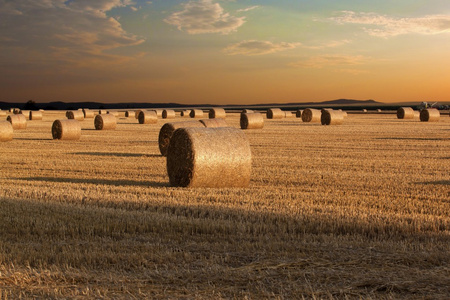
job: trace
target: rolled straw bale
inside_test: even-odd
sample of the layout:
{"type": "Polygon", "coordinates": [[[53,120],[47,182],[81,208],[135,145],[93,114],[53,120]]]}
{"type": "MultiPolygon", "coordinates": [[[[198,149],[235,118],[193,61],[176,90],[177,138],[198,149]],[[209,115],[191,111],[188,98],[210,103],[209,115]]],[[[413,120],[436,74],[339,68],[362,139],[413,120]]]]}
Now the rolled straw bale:
{"type": "Polygon", "coordinates": [[[105,110],[100,109],[98,112],[98,114],[107,114],[108,112],[109,111],[105,110]]]}
{"type": "Polygon", "coordinates": [[[321,114],[321,124],[324,125],[339,125],[343,123],[344,117],[342,111],[334,110],[323,110],[321,114]]]}
{"type": "Polygon", "coordinates": [[[381,109],[377,109],[377,112],[380,113],[383,111],[381,109]]]}
{"type": "Polygon", "coordinates": [[[7,117],[7,121],[10,122],[14,130],[19,130],[28,128],[27,127],[27,121],[24,115],[20,114],[16,114],[14,115],[10,115],[7,117]]]}
{"type": "Polygon", "coordinates": [[[334,110],[331,108],[322,108],[321,111],[322,112],[326,110],[334,110]]]}
{"type": "Polygon", "coordinates": [[[9,112],[12,113],[14,112],[14,108],[9,108],[9,112]]]}
{"type": "Polygon", "coordinates": [[[167,154],[167,150],[169,146],[170,140],[175,130],[179,128],[200,127],[204,127],[204,126],[201,122],[197,121],[184,121],[180,122],[177,122],[167,123],[162,126],[159,133],[159,138],[158,138],[160,153],[161,151],[161,155],[166,156],[167,154]]]}
{"type": "Polygon", "coordinates": [[[139,117],[140,112],[144,110],[136,110],[135,113],[135,118],[138,119],[139,117]]]}
{"type": "Polygon", "coordinates": [[[363,113],[367,113],[369,111],[367,109],[363,109],[362,111],[363,113]]]}
{"type": "Polygon", "coordinates": [[[83,121],[84,119],[84,113],[82,111],[76,110],[77,111],[73,110],[74,111],[67,111],[66,113],[66,117],[69,119],[74,119],[79,121],[83,121]]]}
{"type": "Polygon", "coordinates": [[[295,114],[297,118],[301,118],[303,111],[304,110],[297,110],[295,114]]]}
{"type": "Polygon", "coordinates": [[[262,129],[264,126],[264,119],[261,113],[241,113],[240,119],[240,123],[241,129],[262,129]]]}
{"type": "Polygon", "coordinates": [[[94,120],[94,125],[96,130],[114,130],[116,127],[117,123],[116,118],[114,115],[110,114],[100,114],[96,116],[94,120]]]}
{"type": "Polygon", "coordinates": [[[21,112],[20,113],[21,110],[17,108],[13,108],[13,114],[20,114],[21,112]]]}
{"type": "Polygon", "coordinates": [[[183,117],[188,117],[190,113],[190,111],[188,110],[184,110],[180,112],[180,116],[183,117]]]}
{"type": "Polygon", "coordinates": [[[425,122],[438,122],[440,118],[440,114],[439,110],[432,108],[428,108],[430,109],[422,109],[420,112],[420,121],[425,122]]]}
{"type": "Polygon", "coordinates": [[[221,108],[213,108],[209,110],[209,117],[210,119],[221,118],[225,119],[226,117],[226,113],[225,109],[221,108]]]}
{"type": "Polygon", "coordinates": [[[342,110],[342,109],[337,110],[340,111],[341,111],[343,115],[344,118],[348,117],[348,116],[347,112],[342,110]]]}
{"type": "Polygon", "coordinates": [[[29,119],[30,110],[22,110],[21,109],[20,114],[24,115],[26,119],[29,119]]]}
{"type": "Polygon", "coordinates": [[[133,111],[126,111],[125,113],[125,117],[128,118],[134,116],[135,116],[135,112],[133,111]]]}
{"type": "Polygon", "coordinates": [[[285,118],[292,118],[296,116],[295,114],[289,111],[285,111],[284,114],[285,112],[285,118]]]}
{"type": "Polygon", "coordinates": [[[229,127],[229,126],[225,120],[226,119],[219,118],[216,118],[212,119],[203,119],[199,121],[205,126],[203,127],[212,128],[225,127],[229,127]]]}
{"type": "Polygon", "coordinates": [[[244,132],[236,128],[228,127],[220,128],[179,128],[173,134],[169,146],[167,154],[167,170],[171,186],[194,187],[246,187],[250,184],[252,158],[251,153],[250,144],[244,132]]]}
{"type": "Polygon", "coordinates": [[[190,112],[189,116],[192,118],[203,118],[203,114],[204,114],[202,110],[200,109],[192,109],[190,112]]]}
{"type": "Polygon", "coordinates": [[[163,109],[152,109],[149,111],[154,111],[156,113],[157,117],[158,118],[162,118],[163,109]]]}
{"type": "Polygon", "coordinates": [[[115,117],[119,117],[119,112],[117,111],[107,111],[107,114],[111,114],[115,116],[115,117]]]}
{"type": "Polygon", "coordinates": [[[243,109],[241,113],[254,113],[254,110],[248,109],[243,109]]]}
{"type": "Polygon", "coordinates": [[[11,141],[13,138],[13,128],[11,123],[7,121],[0,121],[0,142],[2,142],[11,141]]]}
{"type": "Polygon", "coordinates": [[[52,129],[52,133],[53,139],[66,140],[76,140],[80,139],[81,135],[81,126],[79,121],[75,119],[67,119],[65,120],[56,120],[53,122],[52,129]]]}
{"type": "Polygon", "coordinates": [[[6,111],[0,110],[0,117],[6,117],[7,113],[6,111]]]}
{"type": "Polygon", "coordinates": [[[399,107],[397,111],[397,118],[400,119],[413,119],[414,117],[414,110],[410,107],[399,107]]]}
{"type": "Polygon", "coordinates": [[[414,112],[414,117],[412,118],[416,119],[420,119],[420,111],[414,111],[413,114],[414,112]]]}
{"type": "Polygon", "coordinates": [[[82,109],[84,117],[85,118],[94,118],[95,114],[94,111],[87,109],[82,109]]]}
{"type": "Polygon", "coordinates": [[[281,109],[277,108],[269,108],[267,111],[267,119],[281,119],[285,117],[285,114],[281,109]]]}
{"type": "Polygon", "coordinates": [[[30,111],[29,114],[29,120],[42,120],[43,118],[43,113],[40,111],[30,111]]]}
{"type": "Polygon", "coordinates": [[[320,122],[321,120],[321,111],[316,109],[307,108],[303,111],[302,116],[302,121],[305,122],[320,122]]]}
{"type": "Polygon", "coordinates": [[[139,114],[138,118],[139,124],[153,124],[157,123],[158,118],[156,112],[157,111],[152,110],[150,111],[141,111],[139,114]]]}
{"type": "Polygon", "coordinates": [[[162,114],[162,118],[165,119],[171,119],[176,117],[176,114],[174,110],[170,110],[167,109],[163,110],[162,114]]]}

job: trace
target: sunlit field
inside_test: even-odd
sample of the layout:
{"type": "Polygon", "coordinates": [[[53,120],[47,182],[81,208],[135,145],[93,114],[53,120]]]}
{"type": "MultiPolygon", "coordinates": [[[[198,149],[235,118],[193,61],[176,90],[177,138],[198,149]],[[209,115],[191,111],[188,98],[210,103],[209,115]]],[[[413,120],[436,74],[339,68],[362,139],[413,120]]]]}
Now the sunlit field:
{"type": "MultiPolygon", "coordinates": [[[[166,158],[160,155],[158,144],[159,130],[166,120],[159,119],[157,124],[141,125],[133,118],[119,117],[116,130],[95,130],[93,118],[82,121],[82,137],[76,141],[52,140],[51,128],[54,120],[65,119],[64,112],[44,112],[44,120],[28,121],[28,129],[14,131],[14,141],[0,143],[0,299],[35,298],[100,298],[243,299],[302,299],[449,299],[450,288],[450,116],[442,115],[439,122],[428,123],[415,120],[398,120],[395,114],[349,114],[343,125],[327,126],[303,122],[299,119],[266,120],[263,130],[245,130],[252,149],[252,178],[249,188],[170,188],[166,168],[166,158]]],[[[239,128],[239,113],[227,116],[228,125],[239,128]]],[[[178,116],[169,122],[189,119],[178,116]]]]}

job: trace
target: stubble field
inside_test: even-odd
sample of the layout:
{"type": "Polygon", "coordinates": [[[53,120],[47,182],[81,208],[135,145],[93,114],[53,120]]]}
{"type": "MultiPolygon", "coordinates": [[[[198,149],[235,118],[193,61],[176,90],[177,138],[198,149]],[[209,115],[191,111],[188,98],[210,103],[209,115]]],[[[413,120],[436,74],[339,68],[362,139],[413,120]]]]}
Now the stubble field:
{"type": "MultiPolygon", "coordinates": [[[[158,131],[167,120],[159,120],[157,125],[141,125],[133,118],[120,117],[115,131],[95,131],[93,118],[82,121],[82,138],[78,141],[52,140],[51,127],[54,119],[64,119],[64,112],[45,112],[43,121],[28,121],[28,129],[14,132],[14,141],[0,144],[0,299],[35,298],[100,298],[127,299],[162,298],[183,299],[260,298],[367,299],[448,299],[450,291],[450,118],[446,114],[436,124],[397,119],[395,114],[349,114],[343,125],[336,126],[302,123],[300,119],[266,120],[264,130],[245,130],[252,148],[252,178],[249,188],[212,189],[206,188],[192,189],[169,187],[165,158],[159,154],[158,131]]],[[[239,127],[238,113],[227,116],[228,125],[239,127]]]]}

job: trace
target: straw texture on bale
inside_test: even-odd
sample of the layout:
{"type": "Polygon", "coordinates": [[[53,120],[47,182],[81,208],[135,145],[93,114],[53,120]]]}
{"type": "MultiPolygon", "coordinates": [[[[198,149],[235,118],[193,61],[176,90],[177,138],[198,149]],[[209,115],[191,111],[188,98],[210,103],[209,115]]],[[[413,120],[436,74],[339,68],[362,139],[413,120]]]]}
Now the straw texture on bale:
{"type": "Polygon", "coordinates": [[[323,110],[321,114],[321,124],[324,125],[339,125],[343,123],[344,117],[342,111],[334,110],[323,110]]]}
{"type": "Polygon", "coordinates": [[[321,111],[316,109],[307,108],[303,111],[302,116],[302,121],[305,122],[320,122],[321,120],[321,111]]]}
{"type": "Polygon", "coordinates": [[[136,110],[135,113],[135,118],[138,119],[139,117],[140,112],[144,110],[136,110]]]}
{"type": "Polygon", "coordinates": [[[225,127],[221,128],[181,128],[176,130],[171,138],[167,154],[167,170],[171,186],[192,187],[210,187],[214,188],[229,187],[248,187],[251,175],[251,166],[252,162],[250,144],[244,132],[236,128],[225,127]]]}
{"type": "Polygon", "coordinates": [[[135,117],[135,112],[133,111],[126,111],[125,114],[126,119],[127,118],[131,117],[135,117]]]}
{"type": "Polygon", "coordinates": [[[94,120],[94,125],[96,130],[114,130],[116,127],[117,123],[116,118],[114,115],[108,114],[100,114],[96,116],[94,120]]]}
{"type": "Polygon", "coordinates": [[[107,111],[107,114],[111,114],[115,116],[115,117],[119,117],[119,112],[117,111],[107,111]]]}
{"type": "Polygon", "coordinates": [[[153,110],[151,111],[141,111],[139,114],[138,118],[139,124],[153,124],[157,123],[157,119],[158,120],[156,112],[153,110]]]}
{"type": "Polygon", "coordinates": [[[410,107],[399,107],[397,111],[397,118],[400,119],[413,119],[414,117],[414,110],[410,107]]]}
{"type": "Polygon", "coordinates": [[[221,108],[213,108],[209,110],[209,117],[210,119],[221,118],[225,119],[226,117],[226,113],[225,109],[221,108]]]}
{"type": "Polygon", "coordinates": [[[348,117],[348,113],[347,112],[342,110],[342,109],[337,110],[341,112],[342,112],[344,118],[348,117]]]}
{"type": "Polygon", "coordinates": [[[303,110],[297,110],[295,114],[297,118],[301,118],[302,116],[303,110]]]}
{"type": "Polygon", "coordinates": [[[106,110],[100,110],[99,109],[98,114],[106,114],[109,112],[106,110]]]}
{"type": "Polygon", "coordinates": [[[439,110],[432,108],[430,109],[424,109],[420,111],[420,121],[425,122],[438,122],[440,118],[440,114],[439,110]]]}
{"type": "Polygon", "coordinates": [[[280,119],[285,118],[285,114],[281,109],[277,108],[269,108],[267,111],[267,119],[280,119]]]}
{"type": "Polygon", "coordinates": [[[80,139],[81,135],[81,126],[79,121],[75,119],[68,119],[66,120],[56,120],[53,122],[52,129],[52,135],[53,139],[66,140],[76,140],[80,139]]]}
{"type": "Polygon", "coordinates": [[[262,114],[258,113],[241,113],[240,118],[240,125],[241,129],[262,129],[264,126],[264,119],[262,114]]]}
{"type": "Polygon", "coordinates": [[[205,126],[203,127],[212,128],[225,127],[229,127],[229,126],[225,120],[225,119],[220,118],[217,118],[213,119],[203,119],[199,121],[205,126]]]}
{"type": "Polygon", "coordinates": [[[94,111],[88,109],[84,109],[82,110],[83,112],[84,118],[94,118],[95,114],[94,111]]]}
{"type": "Polygon", "coordinates": [[[0,110],[0,117],[6,117],[7,113],[6,111],[0,110]]]}
{"type": "Polygon", "coordinates": [[[188,110],[184,110],[180,112],[180,116],[183,117],[188,117],[190,113],[190,111],[188,110]]]}
{"type": "Polygon", "coordinates": [[[11,123],[13,129],[16,130],[26,129],[27,127],[27,121],[24,115],[20,114],[16,114],[14,115],[10,115],[7,117],[7,121],[11,123]]]}
{"type": "Polygon", "coordinates": [[[43,113],[40,111],[30,111],[29,114],[29,120],[42,120],[43,118],[43,113]]]}
{"type": "Polygon", "coordinates": [[[25,116],[26,119],[29,119],[30,114],[30,110],[21,110],[20,113],[25,116]]]}
{"type": "Polygon", "coordinates": [[[0,142],[2,142],[11,141],[13,138],[13,128],[11,123],[6,121],[0,121],[0,142]]]}
{"type": "Polygon", "coordinates": [[[174,110],[165,110],[167,109],[163,110],[162,114],[162,118],[165,119],[172,119],[176,117],[176,114],[174,110]]]}
{"type": "Polygon", "coordinates": [[[414,117],[412,118],[416,119],[420,119],[420,111],[414,111],[413,114],[414,112],[414,117]]]}
{"type": "Polygon", "coordinates": [[[254,113],[254,110],[248,109],[243,109],[241,113],[254,113]]]}
{"type": "Polygon", "coordinates": [[[162,118],[163,109],[153,109],[150,111],[154,111],[156,114],[158,118],[162,118]]]}
{"type": "Polygon", "coordinates": [[[202,110],[198,109],[192,109],[190,112],[189,116],[192,118],[203,118],[203,116],[204,114],[202,110]]]}
{"type": "Polygon", "coordinates": [[[295,114],[289,111],[285,111],[285,118],[292,118],[296,116],[295,114]]]}
{"type": "Polygon", "coordinates": [[[167,150],[169,146],[171,137],[176,129],[181,128],[200,127],[204,127],[204,126],[201,122],[197,121],[184,121],[180,122],[177,122],[167,123],[162,126],[159,133],[158,144],[159,142],[159,148],[162,156],[167,156],[167,150]]]}
{"type": "Polygon", "coordinates": [[[75,111],[67,111],[66,113],[66,117],[69,119],[74,119],[79,121],[83,121],[84,119],[84,113],[81,111],[77,110],[75,111]]]}

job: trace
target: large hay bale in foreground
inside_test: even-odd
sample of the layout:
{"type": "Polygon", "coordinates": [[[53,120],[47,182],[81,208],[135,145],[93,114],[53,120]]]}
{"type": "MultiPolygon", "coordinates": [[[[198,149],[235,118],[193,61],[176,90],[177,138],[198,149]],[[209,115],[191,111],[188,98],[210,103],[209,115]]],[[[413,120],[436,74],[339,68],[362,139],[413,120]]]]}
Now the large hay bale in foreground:
{"type": "Polygon", "coordinates": [[[285,118],[285,114],[281,109],[277,108],[269,108],[266,115],[267,117],[267,119],[280,119],[285,118]]]}
{"type": "Polygon", "coordinates": [[[225,119],[220,118],[217,118],[213,119],[203,119],[199,121],[205,126],[203,127],[212,128],[225,127],[229,127],[225,119]]]}
{"type": "Polygon", "coordinates": [[[81,135],[81,126],[79,121],[75,119],[68,119],[66,120],[56,120],[53,122],[52,129],[52,135],[53,139],[66,140],[76,140],[80,139],[81,135]]]}
{"type": "Polygon", "coordinates": [[[96,130],[113,130],[115,129],[117,125],[117,121],[115,116],[111,114],[100,114],[95,117],[94,121],[94,125],[96,130]]]}
{"type": "Polygon", "coordinates": [[[334,110],[323,110],[321,113],[321,124],[324,125],[339,125],[343,123],[344,117],[342,111],[334,110]]]}
{"type": "Polygon", "coordinates": [[[7,121],[0,121],[0,142],[2,142],[11,141],[13,138],[13,128],[11,123],[7,121]]]}
{"type": "Polygon", "coordinates": [[[321,120],[321,111],[317,109],[306,108],[303,112],[302,115],[302,121],[305,122],[320,122],[321,120]]]}
{"type": "Polygon", "coordinates": [[[82,109],[82,111],[85,119],[86,118],[94,118],[95,114],[95,112],[91,110],[87,109],[82,109]]]}
{"type": "Polygon", "coordinates": [[[221,118],[225,119],[226,117],[226,113],[225,109],[221,108],[213,108],[209,110],[209,117],[210,119],[221,118]]]}
{"type": "Polygon", "coordinates": [[[397,111],[397,118],[400,119],[413,119],[414,117],[414,110],[410,107],[399,107],[397,111]]]}
{"type": "Polygon", "coordinates": [[[139,124],[156,124],[158,119],[156,111],[152,110],[153,111],[141,111],[139,114],[138,118],[139,124]]]}
{"type": "Polygon", "coordinates": [[[71,111],[67,111],[66,113],[66,117],[69,119],[74,119],[79,121],[83,121],[84,119],[84,113],[82,111],[78,110],[75,110],[71,111]]]}
{"type": "Polygon", "coordinates": [[[204,126],[201,122],[197,121],[184,121],[180,122],[177,122],[167,123],[162,126],[159,133],[158,144],[159,142],[159,147],[161,154],[161,155],[166,156],[167,154],[167,150],[169,146],[171,137],[176,129],[181,128],[199,127],[203,128],[204,126]]]}
{"type": "Polygon", "coordinates": [[[170,110],[167,109],[163,110],[162,114],[162,118],[165,119],[172,119],[176,117],[176,114],[174,110],[170,110]]]}
{"type": "Polygon", "coordinates": [[[7,121],[10,122],[14,130],[19,130],[26,129],[27,127],[27,121],[24,115],[20,114],[13,114],[15,115],[10,115],[7,117],[7,121]]]}
{"type": "Polygon", "coordinates": [[[440,118],[440,114],[439,110],[432,108],[428,108],[430,109],[422,109],[420,112],[420,121],[425,122],[438,122],[440,118]]]}
{"type": "Polygon", "coordinates": [[[250,144],[244,132],[236,128],[226,127],[221,128],[182,128],[178,129],[173,133],[167,153],[167,170],[171,186],[192,187],[246,187],[250,184],[251,170],[251,153],[250,144]]]}
{"type": "Polygon", "coordinates": [[[240,125],[241,129],[262,129],[264,126],[264,119],[261,113],[241,113],[240,118],[240,125]]]}
{"type": "Polygon", "coordinates": [[[40,111],[30,111],[29,114],[29,120],[42,120],[43,118],[43,113],[40,111]]]}
{"type": "Polygon", "coordinates": [[[189,116],[192,118],[203,118],[204,113],[203,110],[197,109],[192,109],[190,112],[189,116]]]}

